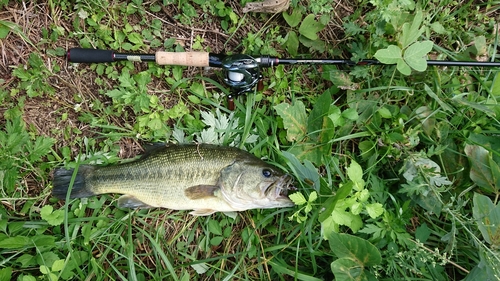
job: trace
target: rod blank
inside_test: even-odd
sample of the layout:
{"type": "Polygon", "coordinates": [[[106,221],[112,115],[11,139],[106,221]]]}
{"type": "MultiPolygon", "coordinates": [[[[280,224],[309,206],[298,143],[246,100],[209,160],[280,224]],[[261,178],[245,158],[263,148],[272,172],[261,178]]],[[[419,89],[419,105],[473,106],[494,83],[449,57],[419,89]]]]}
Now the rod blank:
{"type": "MultiPolygon", "coordinates": [[[[71,62],[82,63],[103,63],[127,60],[140,62],[143,61],[154,61],[161,65],[176,65],[206,67],[204,66],[222,67],[221,61],[225,58],[230,58],[231,55],[216,54],[204,52],[168,52],[158,51],[155,55],[149,54],[117,53],[110,50],[91,49],[79,48],[72,48],[67,51],[67,60],[71,62]]],[[[264,56],[255,58],[261,67],[272,67],[280,64],[289,65],[301,64],[322,65],[328,64],[333,65],[383,65],[383,63],[373,59],[362,60],[358,62],[341,59],[306,59],[282,58],[264,56]]],[[[441,66],[487,67],[500,67],[500,62],[459,61],[426,60],[428,65],[441,66]]]]}

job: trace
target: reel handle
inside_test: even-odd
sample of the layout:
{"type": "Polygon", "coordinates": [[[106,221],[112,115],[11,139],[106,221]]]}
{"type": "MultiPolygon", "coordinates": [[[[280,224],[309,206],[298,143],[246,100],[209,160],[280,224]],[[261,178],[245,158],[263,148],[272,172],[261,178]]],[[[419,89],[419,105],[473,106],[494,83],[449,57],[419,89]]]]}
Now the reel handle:
{"type": "Polygon", "coordinates": [[[147,61],[154,61],[160,65],[173,65],[188,66],[203,67],[211,65],[211,55],[207,52],[170,52],[158,51],[155,55],[143,54],[121,53],[116,53],[110,50],[79,48],[72,48],[67,51],[66,57],[69,62],[82,63],[103,63],[127,60],[136,62],[147,61]]]}
{"type": "Polygon", "coordinates": [[[156,62],[160,65],[177,65],[186,66],[205,67],[210,66],[210,53],[206,52],[170,52],[158,51],[155,56],[156,58],[156,62]]]}

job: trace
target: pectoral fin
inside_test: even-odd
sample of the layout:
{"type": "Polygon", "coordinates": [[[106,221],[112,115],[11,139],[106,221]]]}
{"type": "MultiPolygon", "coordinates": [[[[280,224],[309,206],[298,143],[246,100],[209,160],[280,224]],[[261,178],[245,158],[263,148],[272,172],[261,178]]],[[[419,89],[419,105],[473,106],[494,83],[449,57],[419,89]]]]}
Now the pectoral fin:
{"type": "Polygon", "coordinates": [[[207,216],[212,214],[216,212],[216,210],[208,209],[196,209],[189,213],[190,214],[196,216],[207,216]]]}
{"type": "Polygon", "coordinates": [[[118,207],[123,208],[151,208],[153,207],[145,203],[130,195],[124,195],[118,198],[118,207]]]}
{"type": "Polygon", "coordinates": [[[195,185],[197,186],[192,186],[188,188],[184,191],[185,194],[188,198],[193,200],[206,198],[209,197],[213,197],[215,196],[215,192],[219,190],[219,186],[211,185],[195,185]]]}

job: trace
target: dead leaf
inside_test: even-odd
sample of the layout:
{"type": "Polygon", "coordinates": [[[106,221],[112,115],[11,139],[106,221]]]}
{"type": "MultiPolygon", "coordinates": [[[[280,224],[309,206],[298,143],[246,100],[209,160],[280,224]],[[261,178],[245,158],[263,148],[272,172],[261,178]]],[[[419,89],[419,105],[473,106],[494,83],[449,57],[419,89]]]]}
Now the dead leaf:
{"type": "Polygon", "coordinates": [[[245,13],[250,12],[271,13],[278,13],[288,9],[290,2],[290,0],[266,0],[262,2],[251,2],[247,3],[243,9],[244,14],[245,13]]]}

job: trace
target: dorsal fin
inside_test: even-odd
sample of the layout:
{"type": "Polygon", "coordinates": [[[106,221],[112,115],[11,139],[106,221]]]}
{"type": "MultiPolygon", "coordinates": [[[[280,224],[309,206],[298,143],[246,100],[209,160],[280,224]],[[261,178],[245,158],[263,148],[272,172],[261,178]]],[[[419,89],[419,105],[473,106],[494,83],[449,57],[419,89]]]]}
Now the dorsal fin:
{"type": "Polygon", "coordinates": [[[140,159],[142,159],[146,158],[150,155],[159,150],[167,146],[169,146],[167,143],[157,142],[153,143],[147,143],[143,145],[144,153],[141,155],[140,159]]]}

